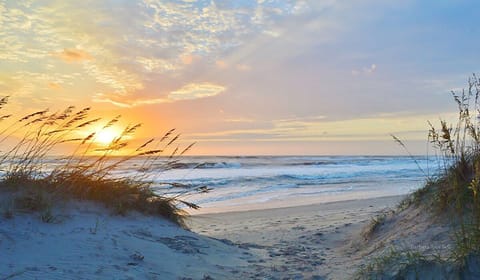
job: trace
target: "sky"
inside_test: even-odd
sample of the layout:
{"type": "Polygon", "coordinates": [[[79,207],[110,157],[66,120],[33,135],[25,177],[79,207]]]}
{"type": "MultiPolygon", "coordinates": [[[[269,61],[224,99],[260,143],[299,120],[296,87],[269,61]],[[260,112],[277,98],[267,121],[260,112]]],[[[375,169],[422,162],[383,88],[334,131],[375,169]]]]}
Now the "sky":
{"type": "Polygon", "coordinates": [[[392,140],[390,134],[394,134],[405,141],[412,153],[424,154],[427,149],[427,119],[435,123],[440,119],[453,117],[456,108],[449,91],[458,91],[465,87],[469,76],[479,70],[479,1],[450,0],[395,1],[373,0],[346,1],[324,0],[178,1],[135,0],[79,1],[16,1],[0,0],[0,95],[10,95],[11,110],[26,112],[47,108],[63,108],[69,105],[93,107],[93,111],[107,118],[121,114],[125,123],[144,123],[136,136],[139,140],[160,136],[172,127],[181,132],[184,143],[198,142],[189,154],[240,155],[404,154],[403,150],[392,140]]]}

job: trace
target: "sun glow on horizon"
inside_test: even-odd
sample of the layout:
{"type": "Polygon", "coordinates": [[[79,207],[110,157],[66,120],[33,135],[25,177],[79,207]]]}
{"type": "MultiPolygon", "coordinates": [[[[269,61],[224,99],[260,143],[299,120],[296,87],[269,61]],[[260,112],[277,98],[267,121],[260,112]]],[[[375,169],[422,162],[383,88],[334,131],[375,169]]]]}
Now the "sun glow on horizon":
{"type": "MultiPolygon", "coordinates": [[[[133,154],[137,146],[151,138],[161,139],[167,129],[176,128],[185,137],[180,141],[200,143],[189,153],[214,155],[293,154],[360,154],[399,153],[399,147],[393,144],[390,134],[417,143],[414,153],[424,153],[424,132],[429,130],[427,120],[456,117],[456,107],[451,101],[451,91],[461,92],[469,75],[480,72],[477,62],[480,58],[473,27],[480,25],[477,13],[480,1],[384,1],[380,0],[362,1],[272,0],[238,1],[146,0],[104,1],[0,0],[0,97],[12,96],[8,109],[22,113],[50,109],[75,105],[76,109],[90,107],[101,120],[79,128],[64,146],[80,153],[102,154],[133,154]],[[134,133],[124,133],[128,123],[142,123],[142,128],[134,133]],[[111,127],[106,122],[113,116],[123,116],[111,127]],[[122,135],[118,142],[110,143],[122,135]]],[[[10,120],[2,113],[0,126],[10,120]]],[[[19,131],[14,137],[23,137],[19,131]]]]}
{"type": "Polygon", "coordinates": [[[108,129],[103,129],[97,132],[95,137],[94,140],[97,143],[105,146],[111,143],[112,141],[120,136],[120,132],[117,130],[113,128],[106,128],[108,129]]]}

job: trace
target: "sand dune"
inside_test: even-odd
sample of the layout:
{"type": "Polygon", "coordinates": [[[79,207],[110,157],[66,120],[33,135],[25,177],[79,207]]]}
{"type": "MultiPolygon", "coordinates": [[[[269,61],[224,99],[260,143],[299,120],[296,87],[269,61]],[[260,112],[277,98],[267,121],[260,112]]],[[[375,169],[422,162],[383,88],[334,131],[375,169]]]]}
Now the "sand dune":
{"type": "Polygon", "coordinates": [[[54,209],[51,223],[42,222],[38,213],[15,213],[12,218],[0,217],[0,279],[258,279],[350,279],[368,259],[404,242],[429,252],[432,242],[448,251],[448,228],[428,221],[428,216],[421,214],[415,208],[393,215],[382,224],[377,232],[365,240],[363,232],[374,216],[394,208],[403,197],[388,197],[249,211],[194,215],[188,220],[191,230],[185,230],[163,219],[132,213],[124,217],[111,215],[108,210],[91,203],[78,202],[54,209]]]}
{"type": "Polygon", "coordinates": [[[133,214],[123,217],[110,215],[107,210],[89,203],[78,203],[65,209],[56,209],[56,221],[52,223],[41,222],[37,214],[24,214],[16,213],[12,219],[0,218],[0,279],[187,279],[191,278],[196,279],[226,279],[247,264],[253,257],[248,251],[211,238],[205,237],[183,229],[162,219],[133,214]]]}

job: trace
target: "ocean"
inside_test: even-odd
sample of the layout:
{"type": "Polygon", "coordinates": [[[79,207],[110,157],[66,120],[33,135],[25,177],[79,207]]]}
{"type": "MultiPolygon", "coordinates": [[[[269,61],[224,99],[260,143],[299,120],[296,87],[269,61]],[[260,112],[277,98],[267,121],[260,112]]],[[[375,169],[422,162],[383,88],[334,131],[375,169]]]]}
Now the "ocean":
{"type": "MultiPolygon", "coordinates": [[[[418,156],[414,157],[402,156],[210,156],[185,156],[171,160],[164,157],[145,163],[145,158],[134,158],[120,165],[110,174],[114,177],[119,177],[145,180],[152,183],[152,189],[160,195],[173,196],[201,206],[201,211],[190,211],[190,214],[216,212],[261,209],[305,205],[316,203],[399,195],[403,195],[422,187],[430,176],[434,178],[445,162],[431,157],[418,156]],[[208,192],[196,192],[191,190],[209,188],[208,192]],[[187,187],[171,187],[172,184],[182,185],[187,187]]],[[[48,173],[54,168],[63,166],[66,161],[55,157],[44,162],[43,170],[48,173]]],[[[110,164],[115,163],[119,158],[112,158],[110,164]]]]}
{"type": "Polygon", "coordinates": [[[429,176],[434,176],[440,168],[437,160],[425,157],[385,156],[256,156],[234,157],[199,157],[184,157],[170,170],[153,169],[151,174],[154,182],[154,189],[160,193],[175,195],[184,190],[175,189],[167,191],[162,187],[162,183],[179,183],[199,187],[205,186],[211,189],[208,193],[187,194],[181,197],[202,207],[202,213],[227,211],[244,210],[303,205],[322,202],[327,202],[407,194],[423,186],[429,176]]]}

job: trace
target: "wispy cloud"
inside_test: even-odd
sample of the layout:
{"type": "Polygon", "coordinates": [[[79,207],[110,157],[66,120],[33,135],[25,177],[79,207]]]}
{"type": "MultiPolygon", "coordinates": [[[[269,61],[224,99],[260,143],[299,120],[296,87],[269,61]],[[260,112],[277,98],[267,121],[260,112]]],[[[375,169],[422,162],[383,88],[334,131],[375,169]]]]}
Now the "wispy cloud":
{"type": "Polygon", "coordinates": [[[62,88],[60,84],[53,82],[49,82],[48,85],[48,87],[54,90],[58,90],[62,88]]]}
{"type": "Polygon", "coordinates": [[[321,0],[192,1],[188,0],[74,1],[43,0],[0,1],[0,93],[14,96],[26,104],[44,107],[67,99],[77,103],[103,102],[102,110],[141,107],[156,117],[181,119],[182,123],[215,134],[198,136],[207,139],[251,137],[257,139],[322,141],[327,138],[344,140],[367,135],[386,135],[388,129],[415,131],[420,128],[413,116],[405,123],[378,114],[408,111],[423,117],[430,112],[451,110],[448,90],[463,86],[468,73],[476,71],[476,40],[467,27],[476,26],[475,5],[470,1],[453,4],[437,3],[432,0],[391,2],[379,0],[351,1],[321,0]],[[205,110],[191,110],[199,101],[205,110]],[[162,110],[155,110],[155,104],[161,104],[162,110]],[[183,120],[193,114],[194,120],[183,120]]]}
{"type": "MultiPolygon", "coordinates": [[[[208,133],[192,133],[190,137],[207,141],[243,141],[247,139],[254,141],[315,141],[319,142],[328,141],[390,141],[392,133],[400,137],[407,137],[411,140],[426,140],[428,128],[426,120],[434,120],[438,118],[437,115],[414,115],[406,113],[402,115],[395,115],[373,116],[369,118],[351,119],[336,121],[326,119],[322,116],[310,118],[300,118],[284,119],[272,121],[270,128],[233,129],[208,133]]],[[[446,113],[442,115],[449,120],[453,120],[456,114],[446,113]]]]}
{"type": "MultiPolygon", "coordinates": [[[[89,83],[96,93],[90,95],[98,102],[100,96],[115,96],[115,98],[102,98],[123,105],[125,100],[138,100],[135,104],[139,105],[178,100],[194,99],[200,96],[213,96],[226,89],[208,84],[193,84],[172,92],[170,97],[156,98],[157,88],[144,88],[161,74],[179,84],[189,82],[187,78],[191,67],[215,67],[215,60],[220,61],[233,50],[249,42],[251,38],[273,29],[276,23],[284,17],[301,12],[306,3],[297,4],[287,0],[229,3],[210,1],[168,1],[142,0],[119,3],[111,3],[93,0],[60,2],[51,0],[34,1],[23,1],[0,2],[0,39],[0,61],[9,63],[14,67],[18,67],[18,62],[26,63],[39,74],[48,71],[53,76],[67,71],[81,75],[84,83],[89,83]],[[68,62],[71,66],[65,67],[61,62],[68,62]],[[142,99],[137,95],[141,91],[142,99]]],[[[252,67],[242,62],[231,66],[238,71],[249,71],[252,67]]],[[[53,83],[62,84],[57,81],[50,81],[45,84],[53,83]]],[[[71,93],[84,96],[85,92],[71,93]]],[[[161,93],[169,89],[162,88],[161,93]]]]}
{"type": "Polygon", "coordinates": [[[106,96],[103,94],[97,94],[93,99],[94,102],[101,103],[109,103],[115,106],[122,108],[130,108],[143,105],[149,105],[168,102],[168,99],[163,98],[151,99],[143,99],[127,100],[125,101],[112,99],[111,97],[106,96]]]}
{"type": "Polygon", "coordinates": [[[185,86],[177,90],[173,91],[168,95],[168,99],[174,101],[185,100],[189,100],[201,98],[214,96],[219,94],[226,90],[225,87],[209,83],[202,83],[200,84],[194,83],[185,86]]]}
{"type": "Polygon", "coordinates": [[[181,101],[198,99],[215,96],[220,94],[226,90],[226,88],[222,86],[210,83],[191,83],[169,93],[167,96],[158,98],[142,99],[115,98],[115,95],[97,94],[93,101],[100,103],[109,103],[119,107],[128,108],[144,105],[149,105],[163,103],[171,103],[181,101]]]}
{"type": "Polygon", "coordinates": [[[67,62],[74,62],[87,61],[92,59],[92,56],[86,52],[82,50],[78,49],[65,49],[61,52],[54,54],[58,57],[63,60],[67,62]]]}
{"type": "Polygon", "coordinates": [[[361,69],[356,69],[352,70],[352,74],[353,76],[357,76],[363,74],[372,74],[377,71],[377,66],[376,64],[372,64],[368,67],[364,67],[361,69]]]}

